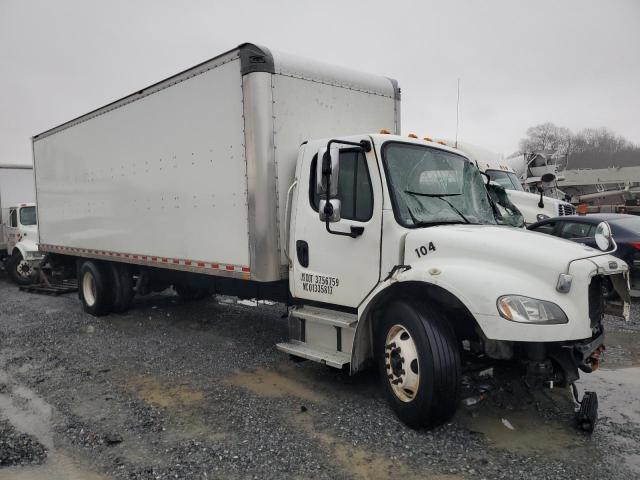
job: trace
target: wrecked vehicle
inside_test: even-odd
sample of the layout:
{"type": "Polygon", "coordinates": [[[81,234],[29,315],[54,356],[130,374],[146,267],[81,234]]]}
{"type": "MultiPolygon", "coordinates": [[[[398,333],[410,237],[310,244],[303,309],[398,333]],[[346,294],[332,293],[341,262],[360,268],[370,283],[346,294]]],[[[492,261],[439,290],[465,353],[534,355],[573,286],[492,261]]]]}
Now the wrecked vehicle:
{"type": "MultiPolygon", "coordinates": [[[[127,310],[133,297],[173,286],[182,297],[193,299],[216,293],[283,302],[289,305],[289,339],[276,346],[284,353],[355,373],[376,363],[389,402],[401,420],[414,427],[431,427],[449,419],[459,403],[463,350],[493,358],[523,361],[530,384],[571,383],[581,370],[594,368],[603,342],[602,315],[607,310],[622,315],[626,304],[607,304],[601,292],[602,277],[610,277],[625,300],[627,265],[606,253],[533,232],[499,225],[482,176],[476,165],[457,150],[432,142],[383,133],[367,133],[383,128],[400,133],[400,91],[395,81],[270,52],[267,48],[247,44],[33,138],[41,248],[54,266],[77,272],[81,298],[85,311],[95,316],[127,310]]],[[[605,223],[600,230],[604,250],[609,249],[610,234],[605,223]]]]}

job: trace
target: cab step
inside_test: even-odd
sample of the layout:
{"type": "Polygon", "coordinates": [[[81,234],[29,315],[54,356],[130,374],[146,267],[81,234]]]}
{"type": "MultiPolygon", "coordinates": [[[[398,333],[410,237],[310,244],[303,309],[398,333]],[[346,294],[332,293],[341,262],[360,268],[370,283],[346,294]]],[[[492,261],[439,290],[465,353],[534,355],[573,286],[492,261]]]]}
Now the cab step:
{"type": "Polygon", "coordinates": [[[291,316],[306,321],[330,325],[341,328],[350,328],[356,325],[358,320],[357,315],[348,313],[308,306],[303,306],[301,307],[294,307],[291,311],[291,316]]]}
{"type": "Polygon", "coordinates": [[[349,353],[337,351],[329,351],[317,348],[314,348],[304,343],[293,341],[292,342],[280,343],[275,346],[280,351],[294,356],[303,358],[321,363],[331,367],[341,369],[350,363],[351,358],[349,353]]]}

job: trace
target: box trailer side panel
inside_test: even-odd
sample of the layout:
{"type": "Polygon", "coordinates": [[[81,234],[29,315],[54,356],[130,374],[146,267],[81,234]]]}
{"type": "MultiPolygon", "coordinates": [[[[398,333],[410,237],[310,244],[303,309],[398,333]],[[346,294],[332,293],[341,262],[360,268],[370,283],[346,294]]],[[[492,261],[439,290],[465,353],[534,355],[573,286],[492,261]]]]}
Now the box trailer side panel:
{"type": "Polygon", "coordinates": [[[42,208],[40,216],[40,243],[43,250],[82,256],[116,256],[116,260],[145,264],[152,257],[163,267],[202,272],[200,265],[213,269],[202,273],[229,275],[261,282],[273,282],[287,278],[287,263],[283,248],[287,223],[284,217],[287,192],[293,180],[299,145],[310,139],[380,130],[399,131],[399,91],[396,81],[281,54],[247,43],[238,48],[33,138],[38,193],[42,208]]]}
{"type": "Polygon", "coordinates": [[[40,243],[47,248],[53,246],[156,258],[159,263],[183,262],[203,263],[208,266],[248,268],[247,202],[246,166],[244,153],[243,114],[240,62],[237,58],[232,60],[71,126],[33,141],[40,214],[40,243]]]}

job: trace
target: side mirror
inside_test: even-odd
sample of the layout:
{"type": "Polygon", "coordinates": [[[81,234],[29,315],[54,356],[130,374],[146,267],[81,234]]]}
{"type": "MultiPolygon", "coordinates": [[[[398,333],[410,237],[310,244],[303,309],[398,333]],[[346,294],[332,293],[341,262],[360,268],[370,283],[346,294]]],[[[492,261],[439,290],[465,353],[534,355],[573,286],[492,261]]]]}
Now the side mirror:
{"type": "Polygon", "coordinates": [[[608,251],[611,247],[613,243],[611,228],[607,222],[602,222],[597,225],[595,236],[595,241],[599,249],[603,251],[608,251]]]}
{"type": "Polygon", "coordinates": [[[322,199],[319,202],[319,208],[318,208],[320,220],[324,222],[328,221],[332,223],[338,222],[341,218],[341,201],[338,199],[332,199],[328,200],[322,199]]]}
{"type": "Polygon", "coordinates": [[[340,200],[337,199],[338,193],[339,157],[339,148],[333,147],[329,149],[324,147],[318,150],[318,156],[316,178],[316,191],[319,197],[319,216],[321,221],[337,222],[341,219],[340,212],[340,200]]]}

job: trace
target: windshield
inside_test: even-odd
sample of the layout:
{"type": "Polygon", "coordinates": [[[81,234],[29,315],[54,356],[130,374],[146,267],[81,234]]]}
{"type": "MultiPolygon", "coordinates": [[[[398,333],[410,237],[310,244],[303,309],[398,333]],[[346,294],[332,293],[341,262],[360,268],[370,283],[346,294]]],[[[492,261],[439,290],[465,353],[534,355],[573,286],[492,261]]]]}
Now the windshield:
{"type": "Polygon", "coordinates": [[[446,223],[477,223],[495,224],[496,222],[481,175],[476,166],[460,155],[421,145],[396,142],[387,142],[383,148],[383,160],[388,180],[395,215],[398,222],[407,227],[446,223]]]}
{"type": "Polygon", "coordinates": [[[490,180],[498,184],[507,190],[514,190],[523,191],[523,189],[515,174],[511,172],[507,172],[498,170],[487,170],[485,173],[489,176],[490,180]]]}
{"type": "Polygon", "coordinates": [[[36,207],[24,207],[20,209],[20,224],[24,226],[36,225],[36,207]]]}

